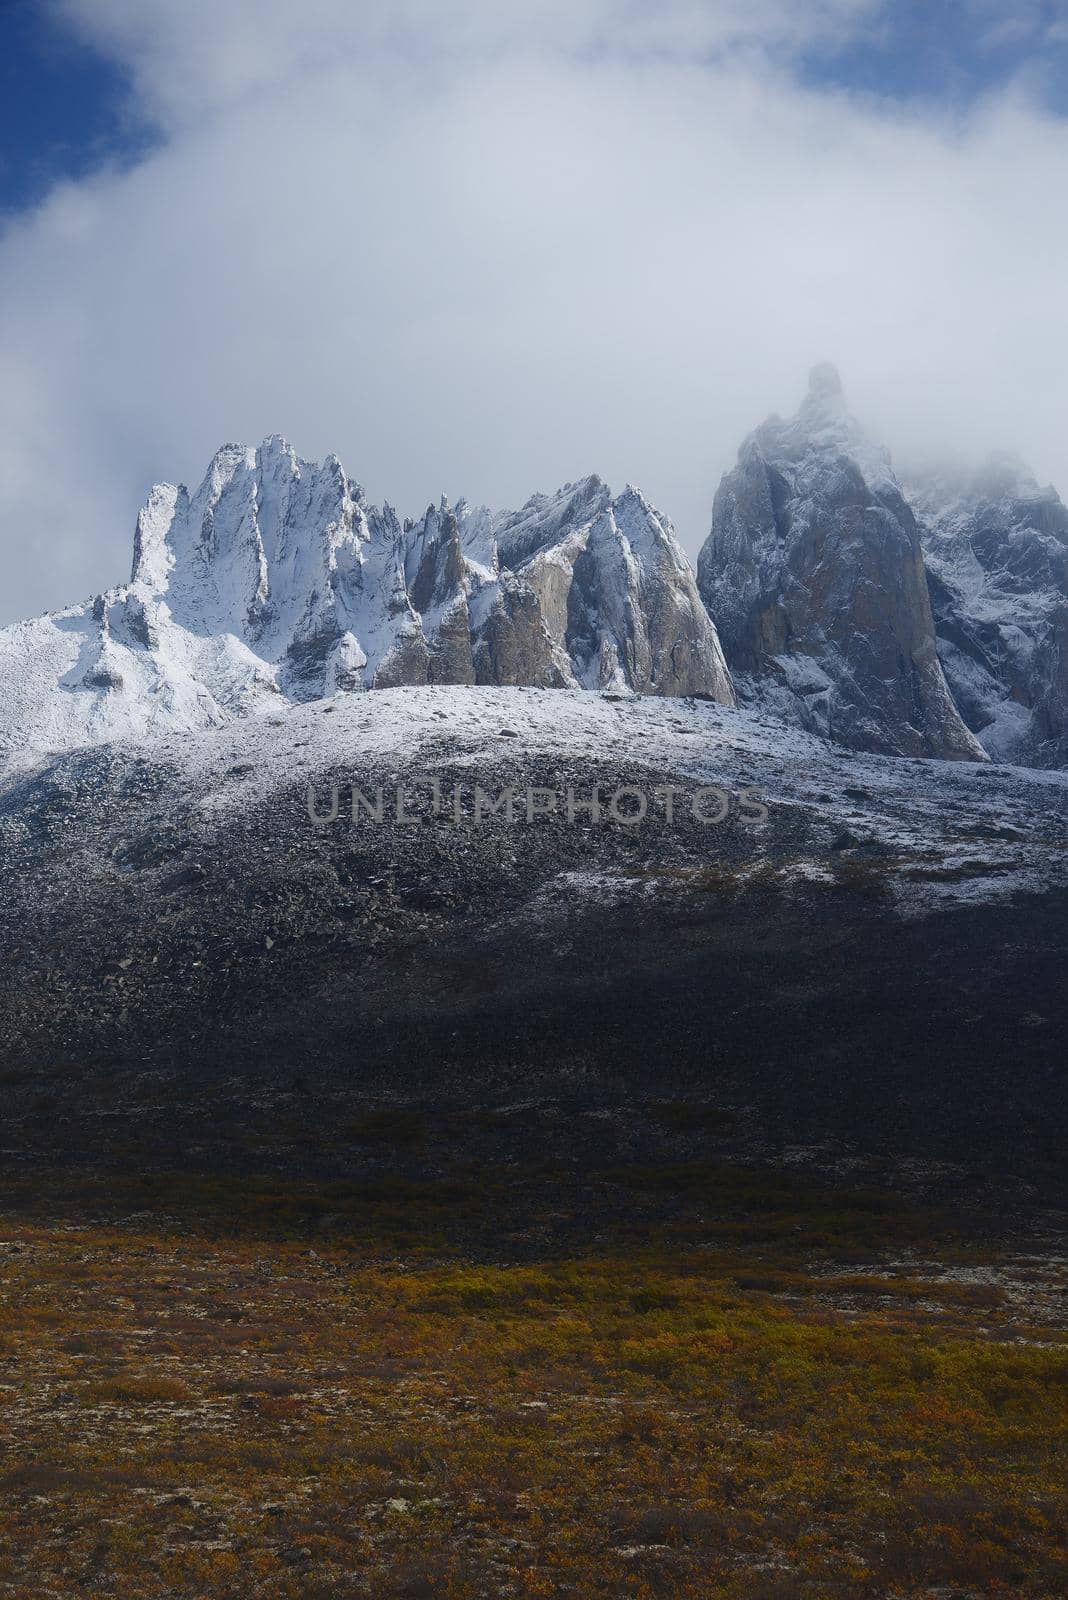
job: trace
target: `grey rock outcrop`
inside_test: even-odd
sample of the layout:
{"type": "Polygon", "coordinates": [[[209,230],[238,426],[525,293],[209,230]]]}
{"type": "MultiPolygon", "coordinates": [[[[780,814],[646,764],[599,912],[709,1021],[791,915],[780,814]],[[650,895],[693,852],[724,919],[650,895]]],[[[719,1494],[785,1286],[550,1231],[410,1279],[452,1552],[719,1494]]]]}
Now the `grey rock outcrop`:
{"type": "Polygon", "coordinates": [[[631,486],[616,498],[600,479],[592,476],[551,496],[534,496],[521,511],[497,517],[461,502],[453,513],[444,502],[406,532],[405,570],[408,596],[429,652],[427,681],[630,690],[637,693],[667,695],[701,694],[733,704],[732,690],[716,631],[698,594],[695,577],[669,523],[631,486]]]}
{"type": "Polygon", "coordinates": [[[698,560],[699,592],[715,620],[740,699],[758,702],[792,722],[854,748],[895,755],[981,760],[985,755],[954,705],[939,662],[918,528],[884,451],[871,443],[846,409],[838,372],[826,363],[812,370],[808,395],[793,419],[769,418],[741,446],[737,466],[725,476],[715,498],[712,529],[698,560]]]}
{"type": "Polygon", "coordinates": [[[914,472],[907,487],[920,524],[941,663],[963,717],[993,758],[1027,765],[1061,767],[1068,763],[1068,510],[1052,487],[1041,487],[1027,467],[1009,455],[993,455],[978,470],[944,467],[914,472]]]}
{"type": "Polygon", "coordinates": [[[694,575],[669,526],[635,489],[631,487],[598,514],[574,563],[574,577],[568,600],[568,646],[578,681],[588,687],[628,686],[641,693],[706,694],[730,704],[733,695],[718,636],[699,595],[694,575]]]}
{"type": "Polygon", "coordinates": [[[486,619],[478,636],[485,681],[501,683],[525,681],[510,676],[509,661],[521,662],[542,683],[665,695],[703,694],[727,704],[733,703],[733,692],[716,631],[698,594],[695,576],[668,522],[631,486],[615,498],[596,477],[566,487],[553,497],[536,497],[520,512],[505,518],[496,533],[502,566],[494,595],[481,600],[486,619]]]}

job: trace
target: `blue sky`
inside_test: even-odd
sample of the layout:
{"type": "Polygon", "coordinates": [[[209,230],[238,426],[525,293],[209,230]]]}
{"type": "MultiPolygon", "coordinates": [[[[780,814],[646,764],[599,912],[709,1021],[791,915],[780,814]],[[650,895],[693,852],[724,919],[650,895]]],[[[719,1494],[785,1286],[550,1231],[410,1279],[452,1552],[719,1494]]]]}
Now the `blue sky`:
{"type": "Polygon", "coordinates": [[[1055,0],[1010,0],[1006,3],[975,4],[972,0],[893,0],[857,35],[804,53],[800,74],[813,84],[888,97],[903,104],[928,104],[958,112],[1024,74],[1045,104],[1063,114],[1068,112],[1068,25],[1064,6],[1055,0]]]}
{"type": "Polygon", "coordinates": [[[18,211],[39,202],[58,179],[78,179],[107,161],[136,161],[154,141],[154,132],[133,109],[128,72],[74,35],[35,0],[0,0],[0,211],[18,211]]]}
{"type": "MultiPolygon", "coordinates": [[[[843,27],[789,52],[790,66],[801,82],[813,87],[876,96],[906,106],[927,104],[956,114],[1023,75],[1046,107],[1068,116],[1068,10],[1060,0],[889,0],[854,28],[843,27]]],[[[134,95],[129,68],[90,43],[43,0],[0,0],[0,210],[10,213],[38,203],[58,179],[80,179],[103,164],[135,164],[164,136],[134,95]]],[[[299,0],[293,0],[295,25],[300,14],[299,0]]]]}
{"type": "Polygon", "coordinates": [[[1063,284],[1068,245],[1068,0],[462,0],[0,0],[0,622],[81,599],[126,576],[135,514],[154,481],[197,482],[220,443],[282,433],[310,460],[335,452],[373,498],[415,516],[442,492],[504,508],[591,472],[644,489],[695,554],[708,528],[715,487],[746,434],[770,412],[794,410],[815,361],[836,361],[854,411],[896,458],[1013,449],[1068,494],[1068,353],[1063,284]]]}

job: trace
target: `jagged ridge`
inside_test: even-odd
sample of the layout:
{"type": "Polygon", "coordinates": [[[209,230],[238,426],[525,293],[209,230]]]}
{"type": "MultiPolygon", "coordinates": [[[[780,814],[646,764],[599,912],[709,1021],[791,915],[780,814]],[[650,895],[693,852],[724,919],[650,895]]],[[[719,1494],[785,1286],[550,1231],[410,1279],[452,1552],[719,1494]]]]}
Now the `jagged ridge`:
{"type": "Polygon", "coordinates": [[[105,740],[211,727],[284,701],[305,701],[353,690],[420,684],[484,684],[605,689],[664,695],[701,694],[730,705],[734,697],[718,640],[672,526],[632,486],[616,497],[596,476],[532,499],[516,514],[442,502],[419,521],[401,523],[391,506],[373,507],[333,455],[319,466],[305,461],[278,435],[254,449],[230,444],[218,452],[196,493],[169,484],[154,488],[138,519],[131,581],[81,606],[0,631],[0,746],[57,749],[105,740]]]}
{"type": "Polygon", "coordinates": [[[898,481],[888,458],[847,411],[837,371],[825,363],[811,373],[809,393],[793,419],[770,418],[746,440],[720,486],[695,577],[669,523],[630,485],[617,497],[594,475],[504,514],[443,500],[414,523],[370,504],[333,455],[319,466],[306,462],[280,437],[220,449],[196,493],[167,484],[155,487],[138,519],[131,581],[77,607],[0,630],[0,756],[208,728],[277,706],[366,689],[418,685],[529,686],[708,697],[729,706],[739,696],[798,726],[852,748],[887,754],[1058,766],[1068,765],[1068,509],[1018,462],[999,456],[973,474],[943,467],[898,481]]]}

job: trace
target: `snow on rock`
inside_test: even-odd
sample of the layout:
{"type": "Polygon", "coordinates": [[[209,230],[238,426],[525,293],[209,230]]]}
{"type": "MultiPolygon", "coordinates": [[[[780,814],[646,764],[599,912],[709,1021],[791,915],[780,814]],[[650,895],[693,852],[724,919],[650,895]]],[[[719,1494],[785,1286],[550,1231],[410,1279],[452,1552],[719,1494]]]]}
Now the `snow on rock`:
{"type": "Polygon", "coordinates": [[[729,704],[734,699],[719,644],[671,525],[632,488],[616,499],[597,477],[532,500],[520,512],[498,514],[443,500],[419,521],[401,523],[391,506],[373,507],[333,455],[319,466],[301,459],[283,437],[273,435],[256,448],[230,443],[218,451],[197,491],[165,484],[153,489],[137,521],[131,581],[77,607],[0,630],[0,760],[27,750],[58,750],[98,742],[208,729],[279,705],[364,689],[451,683],[624,688],[667,696],[698,692],[729,704]]]}
{"type": "Polygon", "coordinates": [[[799,725],[856,749],[903,755],[982,761],[984,754],[955,707],[940,666],[917,526],[884,450],[870,442],[846,408],[839,375],[829,363],[813,368],[808,395],[794,418],[771,417],[742,444],[737,466],[724,477],[715,499],[712,530],[698,561],[699,590],[717,626],[739,694],[799,725]]]}
{"type": "MultiPolygon", "coordinates": [[[[371,793],[382,778],[424,793],[435,774],[469,772],[469,787],[481,782],[491,793],[549,765],[590,773],[577,792],[588,800],[589,787],[625,765],[629,785],[649,773],[650,794],[668,773],[684,794],[702,785],[758,795],[772,820],[753,826],[746,872],[756,881],[826,892],[857,882],[885,891],[900,916],[922,916],[939,907],[1000,900],[1068,884],[1068,773],[854,753],[757,711],[686,698],[666,702],[648,696],[510,687],[425,685],[301,704],[280,703],[272,716],[232,721],[206,733],[175,733],[154,742],[150,759],[166,779],[176,813],[196,813],[208,835],[261,801],[276,805],[311,786],[324,815],[336,784],[345,810],[353,783],[371,793]],[[786,854],[773,838],[797,838],[786,854]]],[[[603,896],[612,885],[599,872],[569,888],[603,896]]],[[[670,879],[653,878],[653,893],[672,893],[670,879]]],[[[136,764],[145,746],[113,753],[136,764]]],[[[708,827],[708,849],[717,852],[717,828],[708,827]]],[[[19,787],[12,774],[0,788],[19,787]]]]}
{"type": "Polygon", "coordinates": [[[976,471],[948,465],[914,472],[907,487],[920,524],[941,663],[962,715],[992,758],[1042,766],[1068,764],[1068,511],[1052,487],[1041,488],[1028,468],[1010,455],[993,455],[976,471]]]}
{"type": "Polygon", "coordinates": [[[1068,766],[1068,510],[1017,461],[997,456],[976,473],[945,468],[914,474],[904,493],[885,451],[869,441],[846,407],[838,372],[826,363],[812,370],[808,395],[793,419],[770,418],[747,439],[716,494],[712,530],[693,573],[669,522],[631,485],[618,495],[594,475],[504,513],[444,499],[413,521],[370,503],[335,456],[310,464],[277,434],[256,447],[225,444],[195,491],[165,483],[153,489],[137,521],[130,581],[77,606],[0,630],[0,768],[23,766],[41,752],[215,730],[299,705],[376,690],[450,687],[606,691],[618,696],[700,697],[730,707],[739,698],[785,724],[858,751],[910,757],[1005,761],[1047,768],[1068,766]]]}

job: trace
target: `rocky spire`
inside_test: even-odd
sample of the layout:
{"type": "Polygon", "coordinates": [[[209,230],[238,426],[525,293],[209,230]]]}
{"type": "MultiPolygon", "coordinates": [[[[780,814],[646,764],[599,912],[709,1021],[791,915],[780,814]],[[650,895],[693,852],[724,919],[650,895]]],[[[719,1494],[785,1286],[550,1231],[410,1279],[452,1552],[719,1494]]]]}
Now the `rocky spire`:
{"type": "Polygon", "coordinates": [[[809,390],[795,418],[770,418],[743,443],[736,468],[725,476],[716,495],[711,533],[698,558],[698,580],[702,598],[716,622],[739,692],[804,727],[856,748],[903,755],[983,760],[983,751],[960,717],[939,665],[918,530],[885,451],[871,443],[845,408],[841,379],[832,364],[822,363],[810,375],[809,390]]]}

